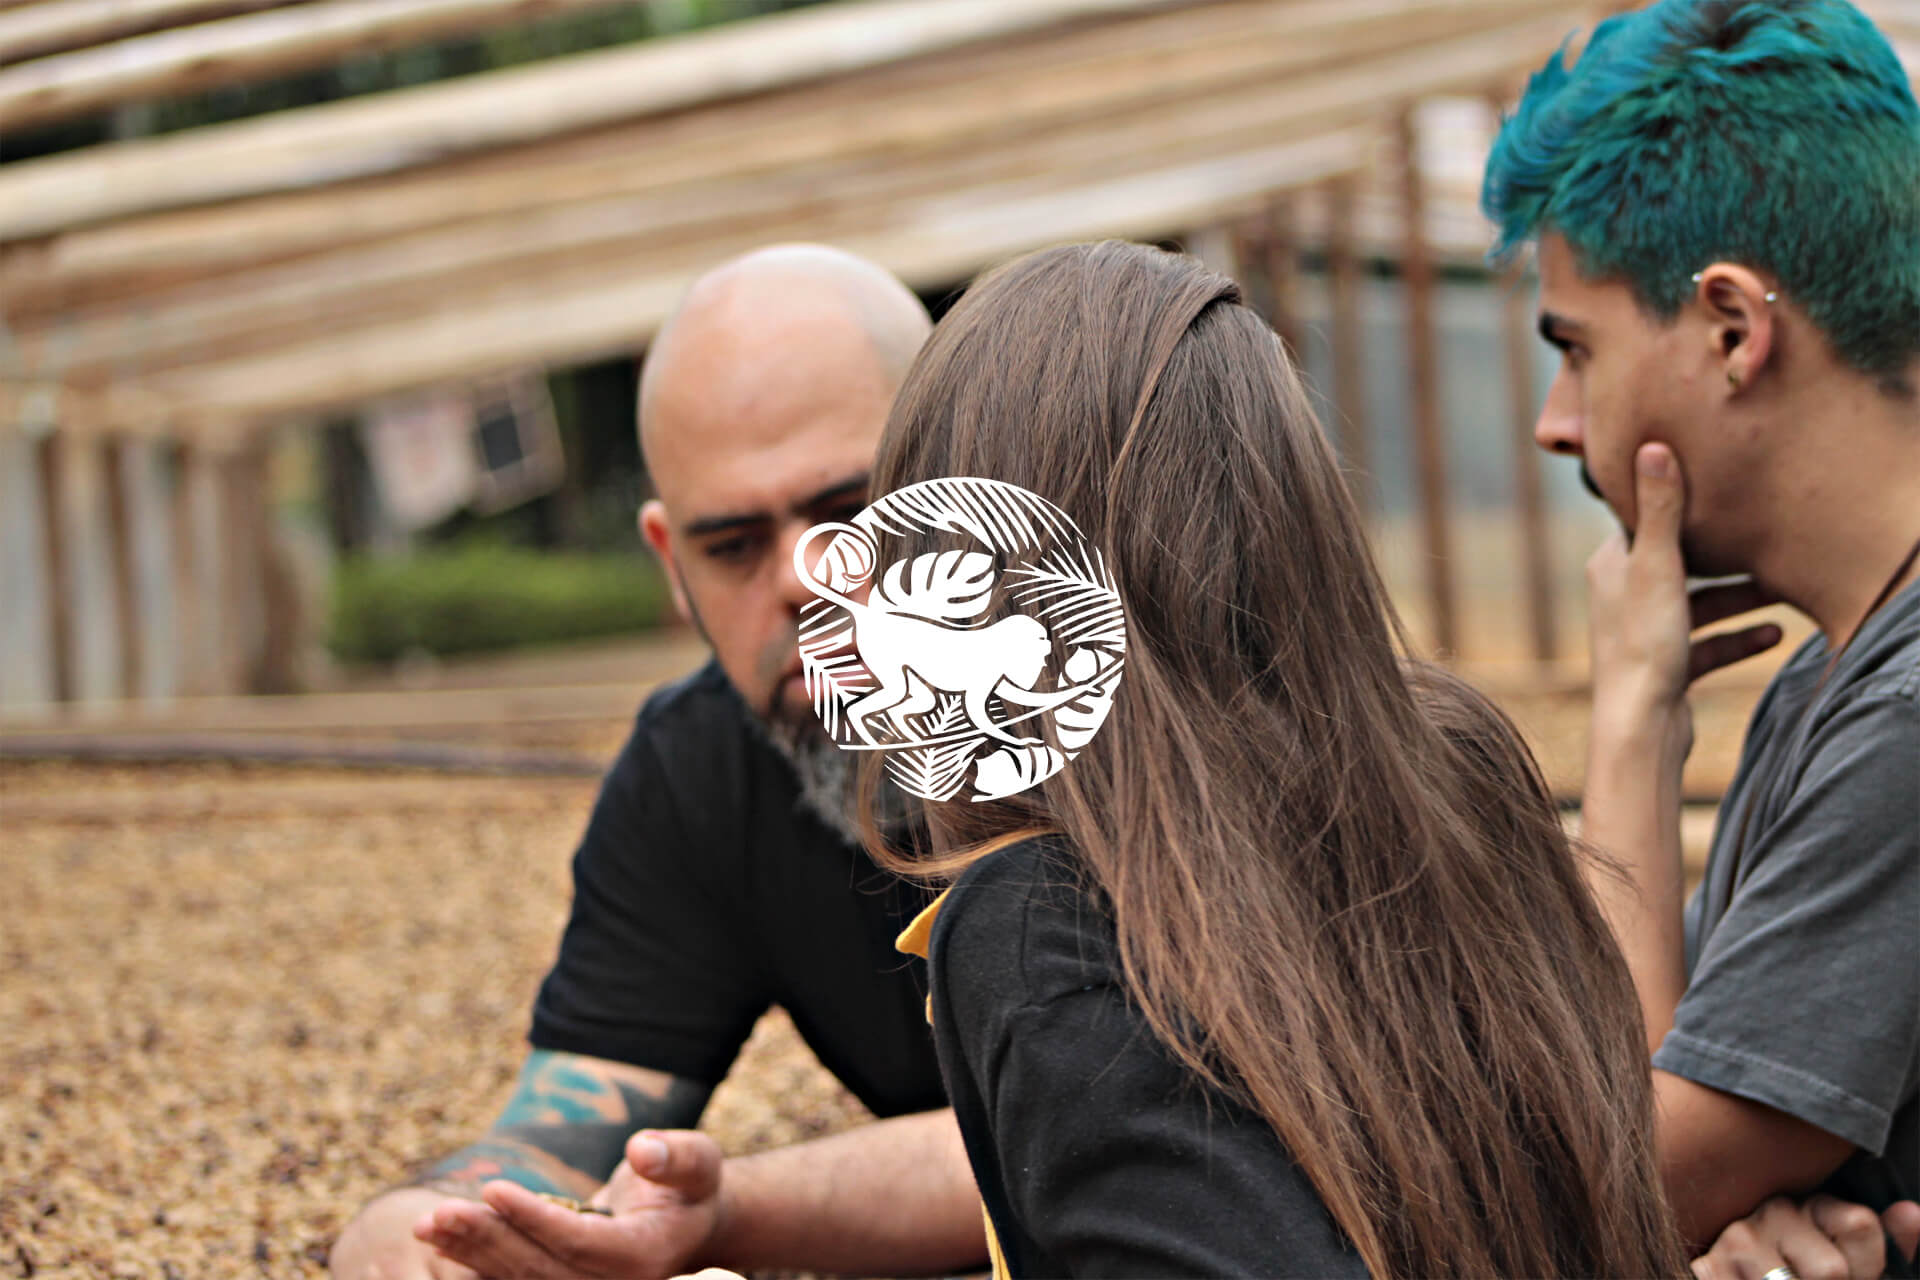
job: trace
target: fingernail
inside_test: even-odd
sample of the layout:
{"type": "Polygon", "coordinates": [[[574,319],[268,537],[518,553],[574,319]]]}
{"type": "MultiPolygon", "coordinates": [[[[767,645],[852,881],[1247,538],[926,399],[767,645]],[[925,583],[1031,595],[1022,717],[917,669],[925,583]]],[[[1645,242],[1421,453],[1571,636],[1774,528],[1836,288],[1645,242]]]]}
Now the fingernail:
{"type": "Polygon", "coordinates": [[[1667,478],[1671,474],[1672,460],[1667,450],[1659,448],[1647,448],[1641,450],[1638,455],[1639,468],[1642,474],[1659,479],[1667,478]]]}
{"type": "Polygon", "coordinates": [[[641,1160],[635,1163],[638,1172],[656,1171],[664,1168],[668,1162],[669,1154],[667,1146],[656,1138],[642,1138],[637,1144],[637,1150],[641,1160]]]}

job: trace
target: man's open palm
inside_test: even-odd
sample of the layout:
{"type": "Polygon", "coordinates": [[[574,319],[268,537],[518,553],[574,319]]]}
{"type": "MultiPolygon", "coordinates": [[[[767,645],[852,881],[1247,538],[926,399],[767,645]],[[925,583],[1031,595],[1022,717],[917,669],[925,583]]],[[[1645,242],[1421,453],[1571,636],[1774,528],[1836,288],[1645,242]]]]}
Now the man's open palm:
{"type": "Polygon", "coordinates": [[[441,1206],[415,1232],[444,1255],[470,1267],[483,1276],[531,1280],[589,1280],[676,1275],[691,1268],[716,1234],[720,1212],[721,1151],[711,1138],[693,1131],[642,1132],[628,1142],[626,1158],[592,1202],[611,1211],[611,1216],[583,1213],[544,1199],[511,1182],[494,1181],[482,1188],[486,1203],[456,1202],[441,1206]]]}

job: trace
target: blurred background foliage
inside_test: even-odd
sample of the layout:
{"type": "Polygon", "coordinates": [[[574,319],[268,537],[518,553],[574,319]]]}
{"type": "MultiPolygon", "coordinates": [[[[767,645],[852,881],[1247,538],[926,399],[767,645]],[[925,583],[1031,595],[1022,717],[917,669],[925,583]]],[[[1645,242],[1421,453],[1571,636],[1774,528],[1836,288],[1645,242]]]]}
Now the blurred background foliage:
{"type": "Polygon", "coordinates": [[[441,656],[546,644],[641,631],[662,623],[670,613],[669,593],[656,560],[651,555],[538,550],[485,539],[471,539],[458,545],[422,547],[400,558],[358,554],[341,559],[335,572],[326,644],[338,660],[350,663],[382,663],[420,654],[441,656]]]}

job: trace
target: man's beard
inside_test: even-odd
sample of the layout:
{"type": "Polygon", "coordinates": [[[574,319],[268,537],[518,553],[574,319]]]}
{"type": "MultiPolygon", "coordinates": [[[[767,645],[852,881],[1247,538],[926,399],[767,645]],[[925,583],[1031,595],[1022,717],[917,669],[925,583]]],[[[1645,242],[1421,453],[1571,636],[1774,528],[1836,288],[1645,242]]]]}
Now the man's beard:
{"type": "MultiPolygon", "coordinates": [[[[814,815],[836,834],[855,846],[863,844],[858,808],[858,756],[837,746],[811,711],[791,714],[781,703],[783,683],[779,675],[798,635],[783,637],[762,653],[757,674],[772,684],[767,707],[755,707],[743,696],[754,729],[791,765],[800,784],[799,806],[814,815]]],[[[883,777],[875,789],[875,819],[882,835],[890,839],[901,837],[920,816],[911,799],[883,777]]],[[[711,649],[714,644],[690,590],[684,592],[690,620],[711,649]]]]}
{"type": "Polygon", "coordinates": [[[827,737],[817,723],[801,724],[774,708],[771,715],[755,715],[754,720],[767,740],[792,767],[800,784],[799,804],[852,844],[862,842],[856,812],[857,760],[827,737]]]}
{"type": "MultiPolygon", "coordinates": [[[[800,784],[799,806],[820,819],[828,828],[855,846],[863,843],[858,804],[859,756],[838,746],[810,715],[803,720],[786,715],[777,706],[768,714],[751,717],[763,736],[792,767],[800,784]]],[[[912,816],[910,799],[883,777],[874,789],[875,819],[882,835],[891,838],[900,834],[912,816]]]]}

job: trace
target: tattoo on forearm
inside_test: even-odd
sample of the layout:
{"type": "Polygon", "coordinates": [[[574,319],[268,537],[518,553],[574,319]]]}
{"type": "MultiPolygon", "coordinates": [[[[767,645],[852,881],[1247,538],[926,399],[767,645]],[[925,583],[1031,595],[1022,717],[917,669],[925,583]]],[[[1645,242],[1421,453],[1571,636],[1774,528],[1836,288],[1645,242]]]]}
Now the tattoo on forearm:
{"type": "Polygon", "coordinates": [[[686,1128],[696,1123],[712,1090],[708,1086],[654,1072],[629,1073],[605,1063],[550,1051],[535,1051],[526,1064],[515,1092],[487,1138],[433,1167],[422,1181],[449,1194],[477,1196],[479,1186],[491,1178],[506,1178],[534,1190],[571,1195],[604,1181],[620,1163],[628,1137],[642,1128],[686,1128]]]}
{"type": "Polygon", "coordinates": [[[557,1194],[572,1194],[581,1189],[582,1177],[542,1149],[518,1140],[493,1136],[471,1145],[427,1169],[419,1184],[452,1195],[476,1200],[484,1183],[497,1179],[511,1180],[533,1191],[557,1194]]]}

